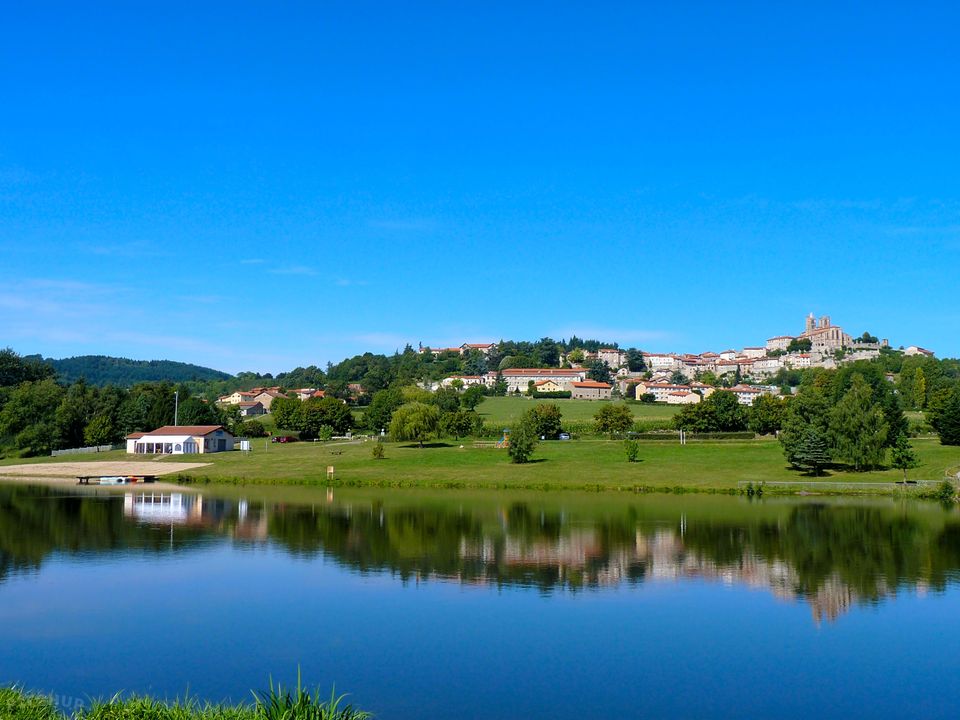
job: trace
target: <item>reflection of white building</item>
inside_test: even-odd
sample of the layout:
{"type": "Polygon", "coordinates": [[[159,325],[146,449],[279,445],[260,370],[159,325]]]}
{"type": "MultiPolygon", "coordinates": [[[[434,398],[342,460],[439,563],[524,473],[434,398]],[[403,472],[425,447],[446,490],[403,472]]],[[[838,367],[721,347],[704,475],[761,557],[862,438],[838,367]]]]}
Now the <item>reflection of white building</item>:
{"type": "Polygon", "coordinates": [[[124,516],[142,522],[173,523],[186,523],[192,515],[199,516],[202,512],[202,497],[180,493],[164,493],[144,492],[142,493],[125,493],[124,498],[124,516]]]}

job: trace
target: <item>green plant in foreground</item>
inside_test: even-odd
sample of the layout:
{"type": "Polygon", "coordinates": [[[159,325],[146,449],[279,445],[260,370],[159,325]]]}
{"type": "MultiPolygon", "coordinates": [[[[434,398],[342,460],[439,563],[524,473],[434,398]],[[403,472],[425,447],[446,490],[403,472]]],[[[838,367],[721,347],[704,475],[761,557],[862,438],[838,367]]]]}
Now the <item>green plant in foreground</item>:
{"type": "Polygon", "coordinates": [[[640,443],[635,440],[629,439],[624,441],[624,448],[628,462],[637,462],[639,457],[640,443]]]}
{"type": "Polygon", "coordinates": [[[299,675],[295,692],[286,691],[279,683],[275,688],[271,680],[269,691],[264,695],[255,694],[255,720],[365,720],[373,716],[369,713],[354,709],[352,705],[340,706],[346,695],[337,696],[333,688],[329,701],[323,701],[318,690],[311,694],[303,688],[299,675]]]}
{"type": "Polygon", "coordinates": [[[0,687],[0,719],[5,720],[369,720],[371,714],[343,704],[345,695],[338,696],[332,691],[329,700],[323,700],[319,691],[311,692],[304,690],[298,677],[297,688],[293,693],[271,683],[268,692],[262,694],[254,693],[254,705],[214,705],[189,698],[168,703],[145,697],[114,698],[94,702],[90,709],[77,711],[74,715],[65,716],[57,710],[51,698],[45,696],[25,693],[17,688],[5,689],[0,687]]]}

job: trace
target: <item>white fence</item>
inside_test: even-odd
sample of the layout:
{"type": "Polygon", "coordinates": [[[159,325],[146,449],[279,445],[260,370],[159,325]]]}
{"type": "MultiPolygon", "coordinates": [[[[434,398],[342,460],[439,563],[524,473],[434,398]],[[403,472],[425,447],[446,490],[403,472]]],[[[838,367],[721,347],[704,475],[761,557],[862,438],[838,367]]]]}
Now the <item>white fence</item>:
{"type": "Polygon", "coordinates": [[[106,445],[86,447],[69,449],[55,450],[51,452],[51,456],[57,457],[55,456],[104,452],[114,450],[123,449],[127,446],[123,444],[118,444],[114,445],[106,445]]]}

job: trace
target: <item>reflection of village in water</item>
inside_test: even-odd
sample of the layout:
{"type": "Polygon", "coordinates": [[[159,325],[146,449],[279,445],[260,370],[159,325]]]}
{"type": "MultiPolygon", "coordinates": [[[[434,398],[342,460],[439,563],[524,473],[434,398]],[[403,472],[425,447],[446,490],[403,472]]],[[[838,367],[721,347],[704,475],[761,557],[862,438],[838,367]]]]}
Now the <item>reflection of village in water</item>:
{"type": "Polygon", "coordinates": [[[359,571],[391,571],[405,580],[445,579],[467,584],[535,587],[547,592],[559,589],[576,590],[653,582],[699,580],[768,591],[780,599],[808,602],[815,621],[836,619],[854,604],[880,601],[905,588],[921,593],[957,580],[958,532],[954,523],[930,541],[948,551],[939,568],[924,558],[923,527],[905,516],[885,516],[870,508],[801,505],[774,523],[725,523],[681,517],[673,522],[571,519],[564,513],[535,512],[519,503],[501,508],[487,518],[464,512],[414,506],[387,509],[376,503],[334,502],[333,490],[328,490],[323,503],[307,506],[206,498],[201,494],[136,492],[124,495],[124,517],[137,522],[208,530],[246,542],[277,542],[296,554],[322,554],[359,571]],[[883,537],[864,537],[864,527],[883,537]],[[833,546],[825,551],[823,540],[828,538],[833,546]]]}

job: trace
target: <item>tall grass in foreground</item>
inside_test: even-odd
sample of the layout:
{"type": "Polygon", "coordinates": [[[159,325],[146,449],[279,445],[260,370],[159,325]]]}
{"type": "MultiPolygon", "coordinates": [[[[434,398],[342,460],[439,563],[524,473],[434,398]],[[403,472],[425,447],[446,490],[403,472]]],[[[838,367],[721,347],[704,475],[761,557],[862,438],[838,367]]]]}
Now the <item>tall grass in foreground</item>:
{"type": "Polygon", "coordinates": [[[0,720],[367,720],[371,714],[343,704],[345,696],[332,693],[328,700],[323,700],[318,690],[312,693],[303,689],[298,679],[297,689],[292,692],[272,683],[266,693],[254,693],[254,703],[250,705],[214,705],[193,699],[179,700],[167,703],[144,697],[113,698],[108,701],[94,701],[89,709],[81,709],[70,715],[59,712],[50,697],[25,693],[17,689],[0,689],[0,720]]]}

